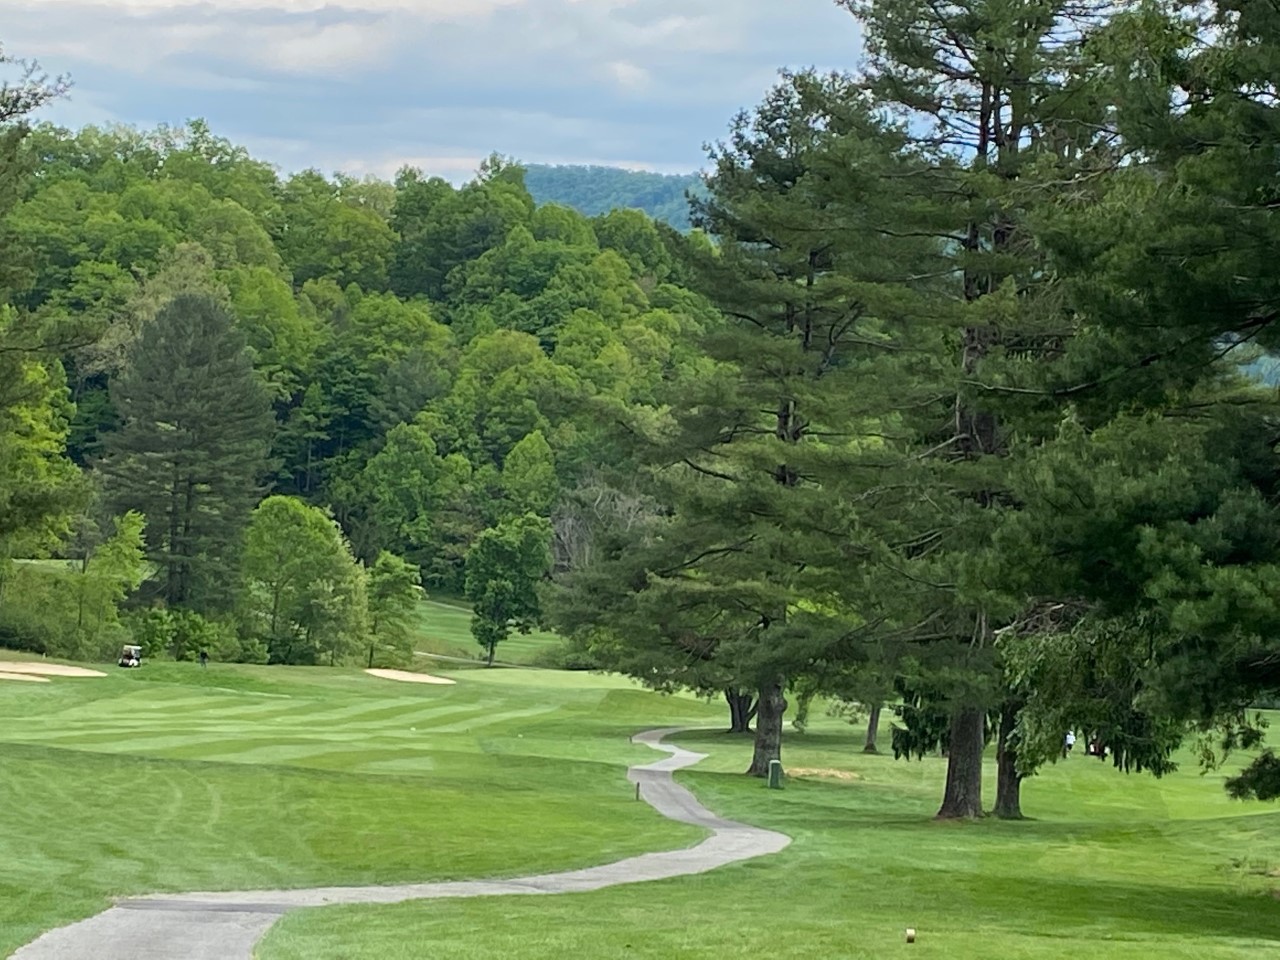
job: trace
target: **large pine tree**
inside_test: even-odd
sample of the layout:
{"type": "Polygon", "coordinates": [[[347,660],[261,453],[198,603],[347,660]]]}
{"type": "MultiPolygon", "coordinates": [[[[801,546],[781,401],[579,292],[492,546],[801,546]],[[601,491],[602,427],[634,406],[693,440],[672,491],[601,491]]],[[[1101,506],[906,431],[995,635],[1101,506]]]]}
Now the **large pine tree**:
{"type": "Polygon", "coordinates": [[[268,395],[252,367],[252,358],[230,316],[209,297],[183,294],[169,303],[143,331],[120,378],[112,384],[111,398],[122,419],[122,427],[107,438],[100,468],[107,493],[117,510],[138,510],[146,516],[149,558],[158,565],[158,591],[168,605],[204,610],[217,609],[228,599],[240,536],[261,493],[273,423],[268,395]]]}
{"type": "MultiPolygon", "coordinates": [[[[952,354],[936,387],[952,398],[946,408],[923,408],[914,423],[921,456],[935,465],[936,487],[927,503],[949,505],[939,516],[928,574],[913,581],[938,585],[922,603],[935,611],[929,630],[939,641],[931,644],[915,684],[940,696],[951,715],[946,792],[939,817],[980,817],[985,714],[1004,700],[994,648],[995,631],[1018,610],[1003,609],[984,577],[984,551],[1004,512],[1012,507],[1005,476],[1015,440],[1044,431],[1044,413],[1012,402],[1023,394],[1003,389],[1028,377],[1026,369],[1055,356],[1064,335],[1062,316],[1037,238],[1037,213],[1063,194],[1075,192],[1115,164],[1111,137],[1085,61],[1088,38],[1105,25],[1112,5],[1102,0],[838,0],[865,22],[870,63],[867,83],[881,104],[910,117],[917,147],[932,158],[933,177],[924,181],[935,203],[931,224],[922,227],[943,243],[951,258],[950,284],[922,299],[915,308],[920,323],[935,324],[952,354]]],[[[1003,770],[996,812],[1019,817],[1015,750],[1006,737],[999,752],[1003,770]]],[[[1016,699],[1007,700],[999,731],[1012,732],[1016,699]]],[[[935,732],[923,731],[917,748],[938,746],[935,732]]],[[[935,523],[922,508],[922,530],[935,523]]]]}
{"type": "Polygon", "coordinates": [[[697,205],[696,218],[720,243],[695,259],[699,283],[725,319],[703,342],[710,363],[695,379],[670,385],[670,421],[651,431],[646,490],[662,511],[629,542],[600,550],[611,577],[581,574],[569,580],[581,596],[562,620],[574,628],[584,619],[612,634],[608,659],[648,681],[724,690],[734,711],[734,727],[743,726],[756,692],[755,752],[748,773],[763,777],[780,754],[787,688],[800,680],[810,687],[847,653],[846,638],[871,618],[847,589],[866,550],[854,541],[845,473],[864,446],[883,443],[882,411],[912,390],[886,371],[899,369],[895,282],[910,285],[935,246],[916,237],[894,236],[898,212],[880,184],[908,168],[901,132],[886,124],[849,77],[805,73],[786,76],[754,113],[738,117],[727,141],[714,151],[707,199],[697,205]],[[857,180],[857,197],[835,205],[828,180],[836,168],[857,180]]]}

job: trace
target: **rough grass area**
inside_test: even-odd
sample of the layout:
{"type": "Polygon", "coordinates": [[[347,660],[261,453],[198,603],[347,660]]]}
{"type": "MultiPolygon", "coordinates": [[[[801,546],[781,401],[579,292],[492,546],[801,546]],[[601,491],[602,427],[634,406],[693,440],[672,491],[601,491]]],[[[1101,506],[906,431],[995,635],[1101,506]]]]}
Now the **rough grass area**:
{"type": "Polygon", "coordinates": [[[455,687],[422,687],[379,680],[355,670],[152,663],[104,678],[0,686],[0,805],[6,820],[0,844],[0,958],[47,929],[93,914],[124,894],[507,876],[593,864],[645,851],[695,843],[701,831],[664,820],[634,797],[623,768],[654,753],[627,741],[631,733],[654,724],[705,723],[719,712],[690,699],[658,697],[621,680],[537,671],[464,671],[455,687]]]}
{"type": "MultiPolygon", "coordinates": [[[[484,653],[470,631],[472,616],[470,606],[460,601],[448,599],[431,599],[419,603],[412,626],[415,650],[422,653],[477,661],[478,666],[484,653]]],[[[541,631],[534,631],[527,635],[516,633],[498,645],[496,659],[505,664],[528,665],[536,663],[540,655],[564,641],[557,634],[541,631]]]]}
{"type": "Polygon", "coordinates": [[[1161,781],[1120,774],[1097,760],[1076,755],[1026,785],[1027,822],[933,823],[944,771],[942,760],[909,763],[858,754],[859,734],[831,720],[820,720],[803,736],[787,737],[787,765],[822,772],[821,776],[790,780],[781,793],[739,776],[750,755],[747,743],[720,735],[683,736],[677,742],[712,755],[699,769],[678,776],[716,811],[786,832],[796,841],[782,854],[695,877],[575,896],[411,903],[386,907],[335,907],[290,914],[270,932],[258,951],[262,960],[500,960],[559,960],[565,956],[716,960],[729,956],[938,960],[1156,960],[1254,960],[1280,951],[1280,815],[1273,806],[1233,803],[1222,794],[1220,776],[1201,777],[1191,768],[1161,781]],[[906,927],[919,931],[916,944],[905,943],[906,927]]]}

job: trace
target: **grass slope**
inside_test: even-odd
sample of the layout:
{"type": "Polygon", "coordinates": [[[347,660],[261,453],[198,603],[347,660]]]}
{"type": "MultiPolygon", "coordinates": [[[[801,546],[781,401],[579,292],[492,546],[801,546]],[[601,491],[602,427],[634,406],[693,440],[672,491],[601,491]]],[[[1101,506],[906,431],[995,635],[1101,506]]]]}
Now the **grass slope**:
{"type": "Polygon", "coordinates": [[[628,744],[629,734],[656,723],[705,723],[717,711],[689,699],[656,697],[620,680],[538,671],[466,671],[452,687],[396,684],[349,670],[151,663],[137,671],[113,671],[107,679],[57,680],[48,684],[0,683],[0,807],[7,817],[0,844],[0,957],[52,927],[94,914],[113,896],[154,892],[503,876],[593,864],[639,852],[695,842],[700,831],[666,821],[635,800],[623,776],[625,764],[652,757],[652,750],[628,744]]]}
{"type": "Polygon", "coordinates": [[[795,843],[780,855],[694,877],[588,894],[547,898],[412,903],[386,907],[336,907],[291,914],[269,933],[258,953],[263,960],[406,960],[429,955],[435,960],[557,960],[567,955],[697,960],[768,953],[773,958],[1024,960],[1172,958],[1178,960],[1254,959],[1280,950],[1280,904],[1273,895],[1280,858],[1280,816],[1273,807],[1232,803],[1222,795],[1220,778],[1187,771],[1161,781],[1123,775],[1094,759],[1075,756],[1027,784],[1025,803],[1031,822],[932,823],[944,771],[942,760],[908,763],[854,753],[859,737],[828,719],[786,743],[788,765],[844,774],[790,780],[784,792],[771,792],[740,776],[750,750],[741,740],[711,735],[678,737],[683,745],[712,754],[697,771],[679,775],[714,810],[793,835],[795,843]],[[919,930],[918,943],[908,947],[901,932],[909,925],[919,930]]]}
{"type": "MultiPolygon", "coordinates": [[[[456,601],[431,599],[421,602],[416,609],[411,627],[416,650],[425,653],[480,661],[484,653],[470,631],[472,615],[469,605],[456,601]]],[[[521,665],[531,665],[547,649],[563,642],[556,634],[540,631],[533,631],[527,635],[515,633],[497,646],[497,658],[500,662],[521,665]]]]}

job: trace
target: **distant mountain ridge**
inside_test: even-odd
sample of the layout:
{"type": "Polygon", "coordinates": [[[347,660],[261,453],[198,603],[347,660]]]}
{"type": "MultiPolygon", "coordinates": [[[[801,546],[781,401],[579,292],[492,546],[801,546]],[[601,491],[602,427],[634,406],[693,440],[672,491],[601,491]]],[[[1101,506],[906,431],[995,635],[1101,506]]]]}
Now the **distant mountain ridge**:
{"type": "Polygon", "coordinates": [[[595,216],[616,208],[637,208],[683,232],[691,229],[686,192],[701,194],[704,188],[699,174],[672,175],[602,166],[526,164],[526,186],[537,203],[556,203],[573,208],[587,216],[595,216]]]}

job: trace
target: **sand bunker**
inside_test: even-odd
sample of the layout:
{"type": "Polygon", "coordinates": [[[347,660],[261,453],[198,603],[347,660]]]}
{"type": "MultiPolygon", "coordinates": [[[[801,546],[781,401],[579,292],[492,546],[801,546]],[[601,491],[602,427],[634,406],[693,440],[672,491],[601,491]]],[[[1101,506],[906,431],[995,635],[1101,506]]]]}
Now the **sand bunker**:
{"type": "Polygon", "coordinates": [[[456,684],[455,680],[424,674],[392,669],[376,669],[365,669],[366,673],[379,678],[407,682],[446,685],[456,684]]]}
{"type": "Polygon", "coordinates": [[[787,775],[800,778],[832,779],[846,782],[861,779],[858,774],[850,771],[827,768],[804,768],[798,767],[785,770],[787,775]]]}
{"type": "Polygon", "coordinates": [[[35,675],[39,677],[104,677],[108,674],[94,670],[58,664],[34,662],[15,662],[11,663],[0,661],[0,672],[11,674],[35,675]]]}
{"type": "Polygon", "coordinates": [[[51,682],[45,677],[18,673],[0,672],[0,681],[8,680],[13,681],[20,681],[44,683],[51,682]]]}

